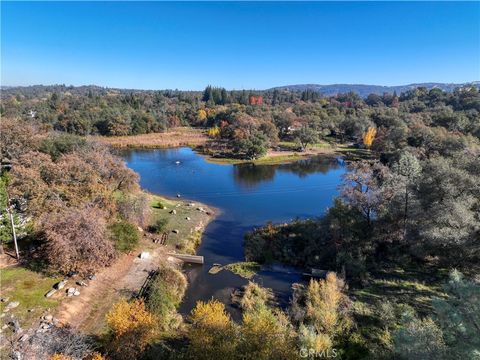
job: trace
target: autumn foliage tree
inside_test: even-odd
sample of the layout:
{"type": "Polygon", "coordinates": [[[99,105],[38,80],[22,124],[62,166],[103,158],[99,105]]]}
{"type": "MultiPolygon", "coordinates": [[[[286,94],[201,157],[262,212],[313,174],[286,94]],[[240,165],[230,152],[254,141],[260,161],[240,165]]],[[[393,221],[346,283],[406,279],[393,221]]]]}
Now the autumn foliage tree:
{"type": "Polygon", "coordinates": [[[280,310],[272,309],[264,305],[259,305],[244,313],[243,320],[241,327],[242,340],[239,346],[239,351],[242,355],[244,359],[249,359],[253,360],[260,359],[296,359],[298,352],[296,348],[296,342],[295,333],[287,317],[280,310]]]}
{"type": "Polygon", "coordinates": [[[238,325],[233,322],[225,310],[224,304],[214,300],[207,302],[198,302],[191,315],[192,324],[188,334],[190,344],[188,358],[197,359],[249,359],[256,360],[293,359],[297,358],[296,341],[295,334],[287,316],[279,310],[269,307],[259,298],[255,305],[244,312],[242,325],[238,325]]]}
{"type": "Polygon", "coordinates": [[[13,197],[26,200],[29,204],[28,211],[31,215],[38,216],[42,214],[55,212],[64,207],[73,206],[77,207],[81,204],[94,202],[111,211],[113,210],[113,193],[118,190],[134,190],[138,188],[138,177],[119,160],[110,153],[104,147],[93,145],[89,148],[62,155],[54,162],[50,155],[37,151],[26,152],[14,160],[11,185],[13,197]]]}
{"type": "Polygon", "coordinates": [[[191,313],[191,320],[192,324],[188,336],[190,343],[189,353],[192,358],[209,360],[214,358],[223,359],[231,359],[235,357],[235,352],[238,330],[225,310],[224,304],[216,300],[212,300],[208,302],[199,301],[191,313]]]}
{"type": "Polygon", "coordinates": [[[205,109],[199,109],[197,112],[197,118],[198,122],[204,122],[207,118],[207,113],[205,109]]]}
{"type": "Polygon", "coordinates": [[[364,144],[366,148],[370,148],[373,143],[374,140],[377,132],[376,128],[372,127],[369,127],[362,137],[363,143],[364,144]]]}
{"type": "Polygon", "coordinates": [[[347,334],[352,325],[352,320],[350,315],[348,298],[343,291],[344,286],[342,281],[333,272],[329,272],[324,280],[311,280],[307,288],[301,286],[295,289],[292,302],[292,308],[290,314],[294,322],[299,324],[299,338],[301,343],[308,348],[312,348],[319,352],[326,351],[332,348],[339,338],[347,334]]]}
{"type": "Polygon", "coordinates": [[[215,126],[208,129],[208,136],[214,138],[218,137],[220,134],[220,128],[217,126],[215,126]]]}
{"type": "Polygon", "coordinates": [[[142,300],[136,300],[129,302],[123,299],[113,305],[113,306],[106,316],[106,321],[112,337],[110,344],[111,354],[113,358],[123,360],[137,359],[155,334],[156,324],[155,316],[148,312],[142,300]]]}
{"type": "Polygon", "coordinates": [[[314,326],[318,333],[323,333],[333,337],[338,334],[347,329],[351,324],[346,312],[347,299],[342,291],[343,287],[343,283],[333,272],[329,272],[324,280],[316,281],[311,279],[306,294],[306,320],[314,326]]]}

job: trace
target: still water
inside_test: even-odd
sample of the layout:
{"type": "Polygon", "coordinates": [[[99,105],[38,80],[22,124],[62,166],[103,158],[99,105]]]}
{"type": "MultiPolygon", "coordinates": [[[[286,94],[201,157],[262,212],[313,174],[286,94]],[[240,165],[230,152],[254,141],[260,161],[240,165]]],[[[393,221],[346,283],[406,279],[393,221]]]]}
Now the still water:
{"type": "MultiPolygon", "coordinates": [[[[289,221],[296,218],[312,218],[320,216],[332,203],[334,197],[338,195],[338,186],[345,169],[341,160],[322,157],[299,161],[291,164],[255,166],[251,164],[233,165],[219,165],[206,162],[204,158],[188,148],[153,150],[128,150],[121,154],[129,167],[139,174],[141,186],[148,191],[171,197],[181,194],[182,198],[201,202],[219,209],[221,213],[207,226],[197,253],[205,258],[205,266],[194,266],[188,271],[189,287],[180,311],[185,313],[190,311],[198,300],[218,299],[227,304],[227,308],[234,316],[236,312],[229,304],[232,290],[246,284],[246,280],[228,271],[222,271],[214,276],[207,272],[214,263],[226,264],[243,260],[243,239],[245,233],[270,221],[276,223],[289,221]]],[[[273,289],[282,304],[288,301],[291,284],[302,279],[298,272],[263,271],[253,279],[262,285],[273,289]]]]}

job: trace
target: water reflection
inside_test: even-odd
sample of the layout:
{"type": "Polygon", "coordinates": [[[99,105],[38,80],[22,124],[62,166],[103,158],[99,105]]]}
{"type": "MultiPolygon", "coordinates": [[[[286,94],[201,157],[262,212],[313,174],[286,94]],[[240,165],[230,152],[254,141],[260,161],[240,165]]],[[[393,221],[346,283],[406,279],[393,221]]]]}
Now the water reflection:
{"type": "Polygon", "coordinates": [[[273,181],[277,172],[292,173],[300,177],[304,177],[316,173],[326,174],[330,171],[337,169],[343,166],[342,160],[332,157],[325,157],[320,156],[311,158],[297,161],[297,162],[287,164],[271,165],[256,165],[252,163],[233,165],[233,177],[236,183],[241,186],[247,188],[253,188],[260,183],[273,181]]]}
{"type": "Polygon", "coordinates": [[[233,176],[235,183],[243,187],[248,188],[252,188],[256,187],[259,183],[264,182],[272,181],[274,179],[277,169],[275,165],[269,166],[260,166],[253,164],[241,164],[233,166],[233,176]]]}

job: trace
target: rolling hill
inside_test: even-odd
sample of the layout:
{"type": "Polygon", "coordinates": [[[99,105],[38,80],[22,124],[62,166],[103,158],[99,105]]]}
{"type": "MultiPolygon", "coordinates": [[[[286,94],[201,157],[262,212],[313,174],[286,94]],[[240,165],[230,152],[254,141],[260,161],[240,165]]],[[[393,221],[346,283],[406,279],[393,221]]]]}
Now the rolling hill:
{"type": "Polygon", "coordinates": [[[471,84],[480,88],[480,81],[473,81],[475,82],[458,84],[452,83],[418,83],[405,85],[393,86],[370,85],[360,84],[333,84],[329,85],[309,84],[287,85],[273,88],[269,90],[279,89],[277,90],[298,91],[313,90],[321,93],[327,96],[335,95],[341,93],[356,92],[360,97],[365,97],[372,93],[380,95],[384,93],[391,93],[396,92],[399,94],[408,90],[414,89],[418,87],[426,87],[427,89],[438,88],[442,90],[450,92],[454,90],[455,88],[471,84]]]}

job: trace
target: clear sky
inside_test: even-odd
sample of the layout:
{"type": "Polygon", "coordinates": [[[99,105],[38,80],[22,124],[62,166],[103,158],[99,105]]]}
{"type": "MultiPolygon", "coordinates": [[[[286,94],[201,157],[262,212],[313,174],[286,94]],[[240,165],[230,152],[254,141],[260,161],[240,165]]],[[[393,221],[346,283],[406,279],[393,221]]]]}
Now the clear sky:
{"type": "Polygon", "coordinates": [[[480,79],[480,2],[457,3],[437,2],[265,2],[261,3],[243,2],[176,3],[154,2],[1,2],[1,67],[2,85],[62,84],[77,85],[93,84],[112,87],[152,89],[201,89],[210,84],[233,89],[249,88],[260,89],[289,84],[314,83],[322,84],[353,83],[396,85],[418,82],[466,82],[480,79]]]}

